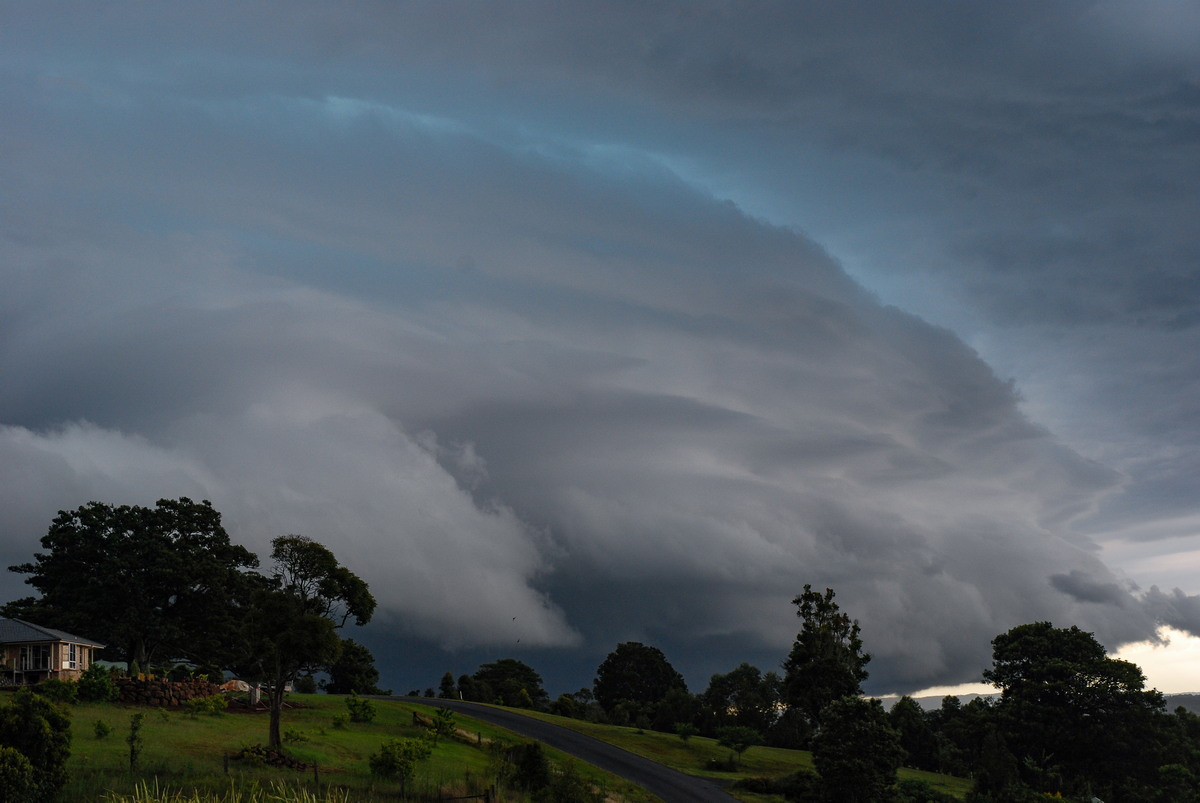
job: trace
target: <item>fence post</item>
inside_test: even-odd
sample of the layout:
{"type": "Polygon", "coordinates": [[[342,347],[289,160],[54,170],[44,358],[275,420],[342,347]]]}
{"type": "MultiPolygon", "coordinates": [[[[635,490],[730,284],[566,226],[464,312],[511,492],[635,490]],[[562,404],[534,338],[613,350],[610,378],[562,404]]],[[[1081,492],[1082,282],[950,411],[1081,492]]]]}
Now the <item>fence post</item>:
{"type": "Polygon", "coordinates": [[[315,761],[313,765],[314,777],[314,781],[317,793],[319,793],[320,788],[319,773],[319,766],[315,761]]]}

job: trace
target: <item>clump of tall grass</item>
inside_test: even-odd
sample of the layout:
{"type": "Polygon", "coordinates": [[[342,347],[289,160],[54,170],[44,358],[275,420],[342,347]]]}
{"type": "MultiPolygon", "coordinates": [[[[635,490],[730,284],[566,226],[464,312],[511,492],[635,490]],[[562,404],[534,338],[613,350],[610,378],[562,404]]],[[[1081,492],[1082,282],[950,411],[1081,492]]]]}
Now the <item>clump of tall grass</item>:
{"type": "Polygon", "coordinates": [[[239,790],[232,788],[225,793],[173,791],[169,789],[159,789],[157,782],[152,786],[142,781],[130,795],[111,793],[105,797],[106,803],[350,803],[349,793],[344,790],[329,789],[322,793],[315,793],[307,789],[274,782],[265,788],[254,785],[248,789],[239,790]]]}

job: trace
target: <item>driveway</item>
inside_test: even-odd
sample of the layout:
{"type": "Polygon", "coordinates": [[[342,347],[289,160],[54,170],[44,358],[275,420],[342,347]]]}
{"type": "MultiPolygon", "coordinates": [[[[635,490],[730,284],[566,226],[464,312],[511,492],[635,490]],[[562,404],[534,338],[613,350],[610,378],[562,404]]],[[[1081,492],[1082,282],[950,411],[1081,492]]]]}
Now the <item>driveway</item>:
{"type": "Polygon", "coordinates": [[[734,799],[712,780],[690,776],[573,730],[526,716],[516,711],[454,700],[427,698],[404,698],[410,702],[450,709],[537,740],[632,782],[657,796],[665,803],[729,803],[734,799]]]}

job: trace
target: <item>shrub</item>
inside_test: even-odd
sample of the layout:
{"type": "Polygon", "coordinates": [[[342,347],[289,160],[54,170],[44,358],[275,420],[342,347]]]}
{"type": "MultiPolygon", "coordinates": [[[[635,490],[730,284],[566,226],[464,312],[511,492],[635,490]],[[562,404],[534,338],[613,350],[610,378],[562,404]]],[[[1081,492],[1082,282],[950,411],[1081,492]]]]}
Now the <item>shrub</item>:
{"type": "Polygon", "coordinates": [[[297,677],[294,683],[294,692],[304,694],[315,694],[318,689],[316,681],[312,675],[302,675],[297,677]]]}
{"type": "Polygon", "coordinates": [[[77,682],[51,678],[41,681],[35,688],[36,693],[54,702],[72,704],[78,701],[78,687],[77,682]]]}
{"type": "Polygon", "coordinates": [[[130,722],[130,730],[129,734],[126,738],[126,742],[129,747],[129,764],[131,773],[136,771],[138,760],[144,745],[144,740],[140,733],[145,716],[142,712],[131,715],[130,722]]]}
{"type": "Polygon", "coordinates": [[[375,719],[377,712],[376,706],[373,700],[360,698],[352,691],[350,697],[346,699],[346,705],[349,712],[349,718],[351,722],[360,723],[369,723],[375,719]]]}
{"type": "Polygon", "coordinates": [[[555,774],[547,787],[534,795],[534,799],[539,803],[604,803],[607,797],[604,790],[595,788],[589,781],[580,774],[574,762],[570,760],[555,774]]]}
{"type": "Polygon", "coordinates": [[[332,727],[336,730],[343,730],[347,727],[348,717],[344,714],[333,715],[332,722],[332,727]]]}
{"type": "Polygon", "coordinates": [[[378,777],[406,783],[414,775],[416,762],[428,758],[433,750],[427,739],[401,738],[384,741],[379,752],[369,756],[369,765],[372,774],[378,777]]]}
{"type": "MultiPolygon", "coordinates": [[[[68,713],[58,705],[26,689],[21,689],[14,695],[10,704],[0,708],[0,744],[13,748],[23,755],[32,767],[33,800],[53,800],[65,785],[67,779],[66,764],[70,754],[70,722],[68,713]]],[[[11,768],[15,764],[11,757],[7,765],[11,768]]]]}
{"type": "Polygon", "coordinates": [[[309,741],[309,738],[303,732],[295,730],[289,729],[282,734],[283,743],[300,743],[309,741]]]}
{"type": "Polygon", "coordinates": [[[930,784],[924,781],[916,779],[901,779],[896,785],[896,803],[957,803],[958,798],[938,790],[930,784]]]}
{"type": "Polygon", "coordinates": [[[102,720],[96,720],[94,724],[94,730],[95,738],[102,739],[110,735],[112,731],[112,727],[102,720]]]}
{"type": "Polygon", "coordinates": [[[792,774],[779,778],[748,778],[739,780],[734,783],[734,788],[765,795],[780,795],[795,803],[813,803],[822,800],[819,777],[813,772],[806,770],[800,770],[792,774]]]}
{"type": "Polygon", "coordinates": [[[114,681],[112,672],[103,666],[93,663],[82,673],[77,685],[79,699],[86,702],[109,702],[116,701],[119,696],[119,690],[114,681]]]}
{"type": "Polygon", "coordinates": [[[8,803],[33,803],[37,801],[34,769],[28,758],[15,748],[0,746],[0,799],[8,803]]]}
{"type": "Polygon", "coordinates": [[[210,696],[193,698],[184,702],[181,706],[186,716],[195,719],[200,713],[206,713],[213,716],[217,716],[224,712],[229,702],[224,695],[218,694],[210,696]]]}
{"type": "Polygon", "coordinates": [[[686,745],[691,737],[698,733],[697,727],[691,723],[687,722],[680,722],[674,724],[674,731],[684,743],[686,745]]]}
{"type": "MultiPolygon", "coordinates": [[[[716,735],[720,746],[730,749],[739,758],[749,747],[761,743],[762,739],[760,734],[754,729],[743,726],[727,726],[717,730],[716,735]]],[[[731,758],[734,768],[737,768],[737,759],[731,758]]]]}
{"type": "Polygon", "coordinates": [[[550,769],[549,762],[539,742],[530,742],[513,747],[509,752],[509,760],[511,764],[511,782],[515,787],[529,791],[537,791],[549,785],[550,779],[550,769]]]}

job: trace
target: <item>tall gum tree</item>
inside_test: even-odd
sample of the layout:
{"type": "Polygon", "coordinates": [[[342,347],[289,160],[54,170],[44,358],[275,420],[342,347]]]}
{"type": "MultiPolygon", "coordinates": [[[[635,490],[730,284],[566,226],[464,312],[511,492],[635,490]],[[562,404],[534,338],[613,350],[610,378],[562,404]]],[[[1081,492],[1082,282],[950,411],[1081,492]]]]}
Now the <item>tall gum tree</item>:
{"type": "Polygon", "coordinates": [[[359,626],[367,624],[377,605],[365,581],[340,564],[329,549],[305,536],[285,535],[272,540],[273,571],[253,593],[252,602],[244,622],[245,662],[238,669],[246,676],[259,679],[266,684],[270,710],[269,747],[280,750],[282,744],[280,727],[285,691],[300,672],[324,669],[337,660],[342,645],[337,631],[352,619],[359,626]]]}

